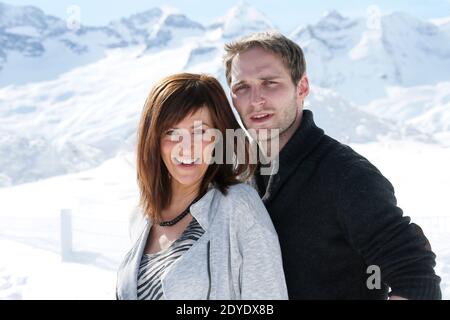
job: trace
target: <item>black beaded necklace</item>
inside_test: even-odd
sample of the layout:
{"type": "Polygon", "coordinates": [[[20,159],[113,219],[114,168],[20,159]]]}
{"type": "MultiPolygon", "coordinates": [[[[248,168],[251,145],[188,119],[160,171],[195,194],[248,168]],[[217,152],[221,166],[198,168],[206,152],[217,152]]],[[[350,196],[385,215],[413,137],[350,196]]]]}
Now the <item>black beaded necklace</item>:
{"type": "Polygon", "coordinates": [[[174,225],[182,219],[189,213],[191,205],[192,205],[196,202],[201,198],[201,195],[200,195],[192,201],[183,212],[173,219],[168,221],[163,221],[158,224],[161,226],[172,226],[174,225]]]}

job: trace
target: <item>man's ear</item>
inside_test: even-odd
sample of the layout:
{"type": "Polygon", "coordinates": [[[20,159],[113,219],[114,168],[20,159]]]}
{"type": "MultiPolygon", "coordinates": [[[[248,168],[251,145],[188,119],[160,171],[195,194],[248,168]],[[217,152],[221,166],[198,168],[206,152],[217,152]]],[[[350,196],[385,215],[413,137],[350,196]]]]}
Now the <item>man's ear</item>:
{"type": "Polygon", "coordinates": [[[309,92],[309,82],[308,77],[305,73],[299,81],[297,85],[297,98],[302,101],[308,96],[309,92]]]}

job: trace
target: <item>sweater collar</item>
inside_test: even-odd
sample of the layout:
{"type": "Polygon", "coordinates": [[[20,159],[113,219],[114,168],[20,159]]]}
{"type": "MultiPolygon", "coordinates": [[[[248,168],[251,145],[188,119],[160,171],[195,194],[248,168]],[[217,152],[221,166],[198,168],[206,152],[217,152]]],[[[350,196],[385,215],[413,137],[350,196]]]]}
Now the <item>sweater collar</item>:
{"type": "Polygon", "coordinates": [[[299,127],[294,134],[280,152],[278,159],[273,160],[278,162],[278,172],[270,176],[265,190],[261,190],[261,183],[257,182],[262,180],[258,170],[253,180],[252,184],[258,191],[264,203],[266,204],[272,200],[281,187],[291,175],[295,169],[299,166],[308,155],[318,144],[324,135],[324,131],[315,125],[312,111],[308,110],[303,110],[302,119],[299,127]]]}
{"type": "Polygon", "coordinates": [[[211,207],[213,202],[213,199],[216,193],[221,191],[215,188],[210,185],[209,190],[195,203],[190,207],[191,214],[197,221],[204,230],[207,231],[209,227],[211,207]]]}

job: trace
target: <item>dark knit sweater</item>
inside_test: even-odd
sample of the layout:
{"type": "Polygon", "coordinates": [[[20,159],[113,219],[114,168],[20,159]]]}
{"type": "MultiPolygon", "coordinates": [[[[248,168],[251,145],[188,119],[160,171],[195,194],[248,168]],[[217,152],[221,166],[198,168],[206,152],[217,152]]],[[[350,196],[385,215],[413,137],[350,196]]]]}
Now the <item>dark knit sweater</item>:
{"type": "Polygon", "coordinates": [[[300,127],[282,150],[279,157],[279,171],[265,180],[257,173],[252,183],[259,192],[277,230],[283,255],[283,261],[290,299],[387,299],[388,287],[392,290],[391,294],[411,299],[441,299],[440,279],[434,272],[435,258],[427,239],[417,225],[410,223],[410,218],[403,215],[402,211],[396,204],[393,186],[369,161],[351,149],[328,136],[314,124],[312,112],[305,109],[300,127]],[[367,282],[373,272],[366,269],[372,265],[379,266],[381,273],[381,289],[368,289],[367,282]]]}

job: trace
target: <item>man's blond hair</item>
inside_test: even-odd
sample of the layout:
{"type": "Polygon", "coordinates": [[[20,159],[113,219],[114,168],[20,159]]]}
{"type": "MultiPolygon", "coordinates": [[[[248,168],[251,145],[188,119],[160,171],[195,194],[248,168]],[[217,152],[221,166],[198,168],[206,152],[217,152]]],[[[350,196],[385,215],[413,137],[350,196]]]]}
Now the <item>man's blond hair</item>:
{"type": "Polygon", "coordinates": [[[224,60],[227,84],[231,85],[231,68],[233,60],[237,54],[244,52],[250,49],[258,47],[273,53],[279,56],[285,66],[290,72],[292,81],[296,85],[305,73],[306,71],[306,64],[303,52],[299,45],[279,32],[270,31],[268,32],[260,32],[249,35],[225,45],[225,51],[224,60]]]}

